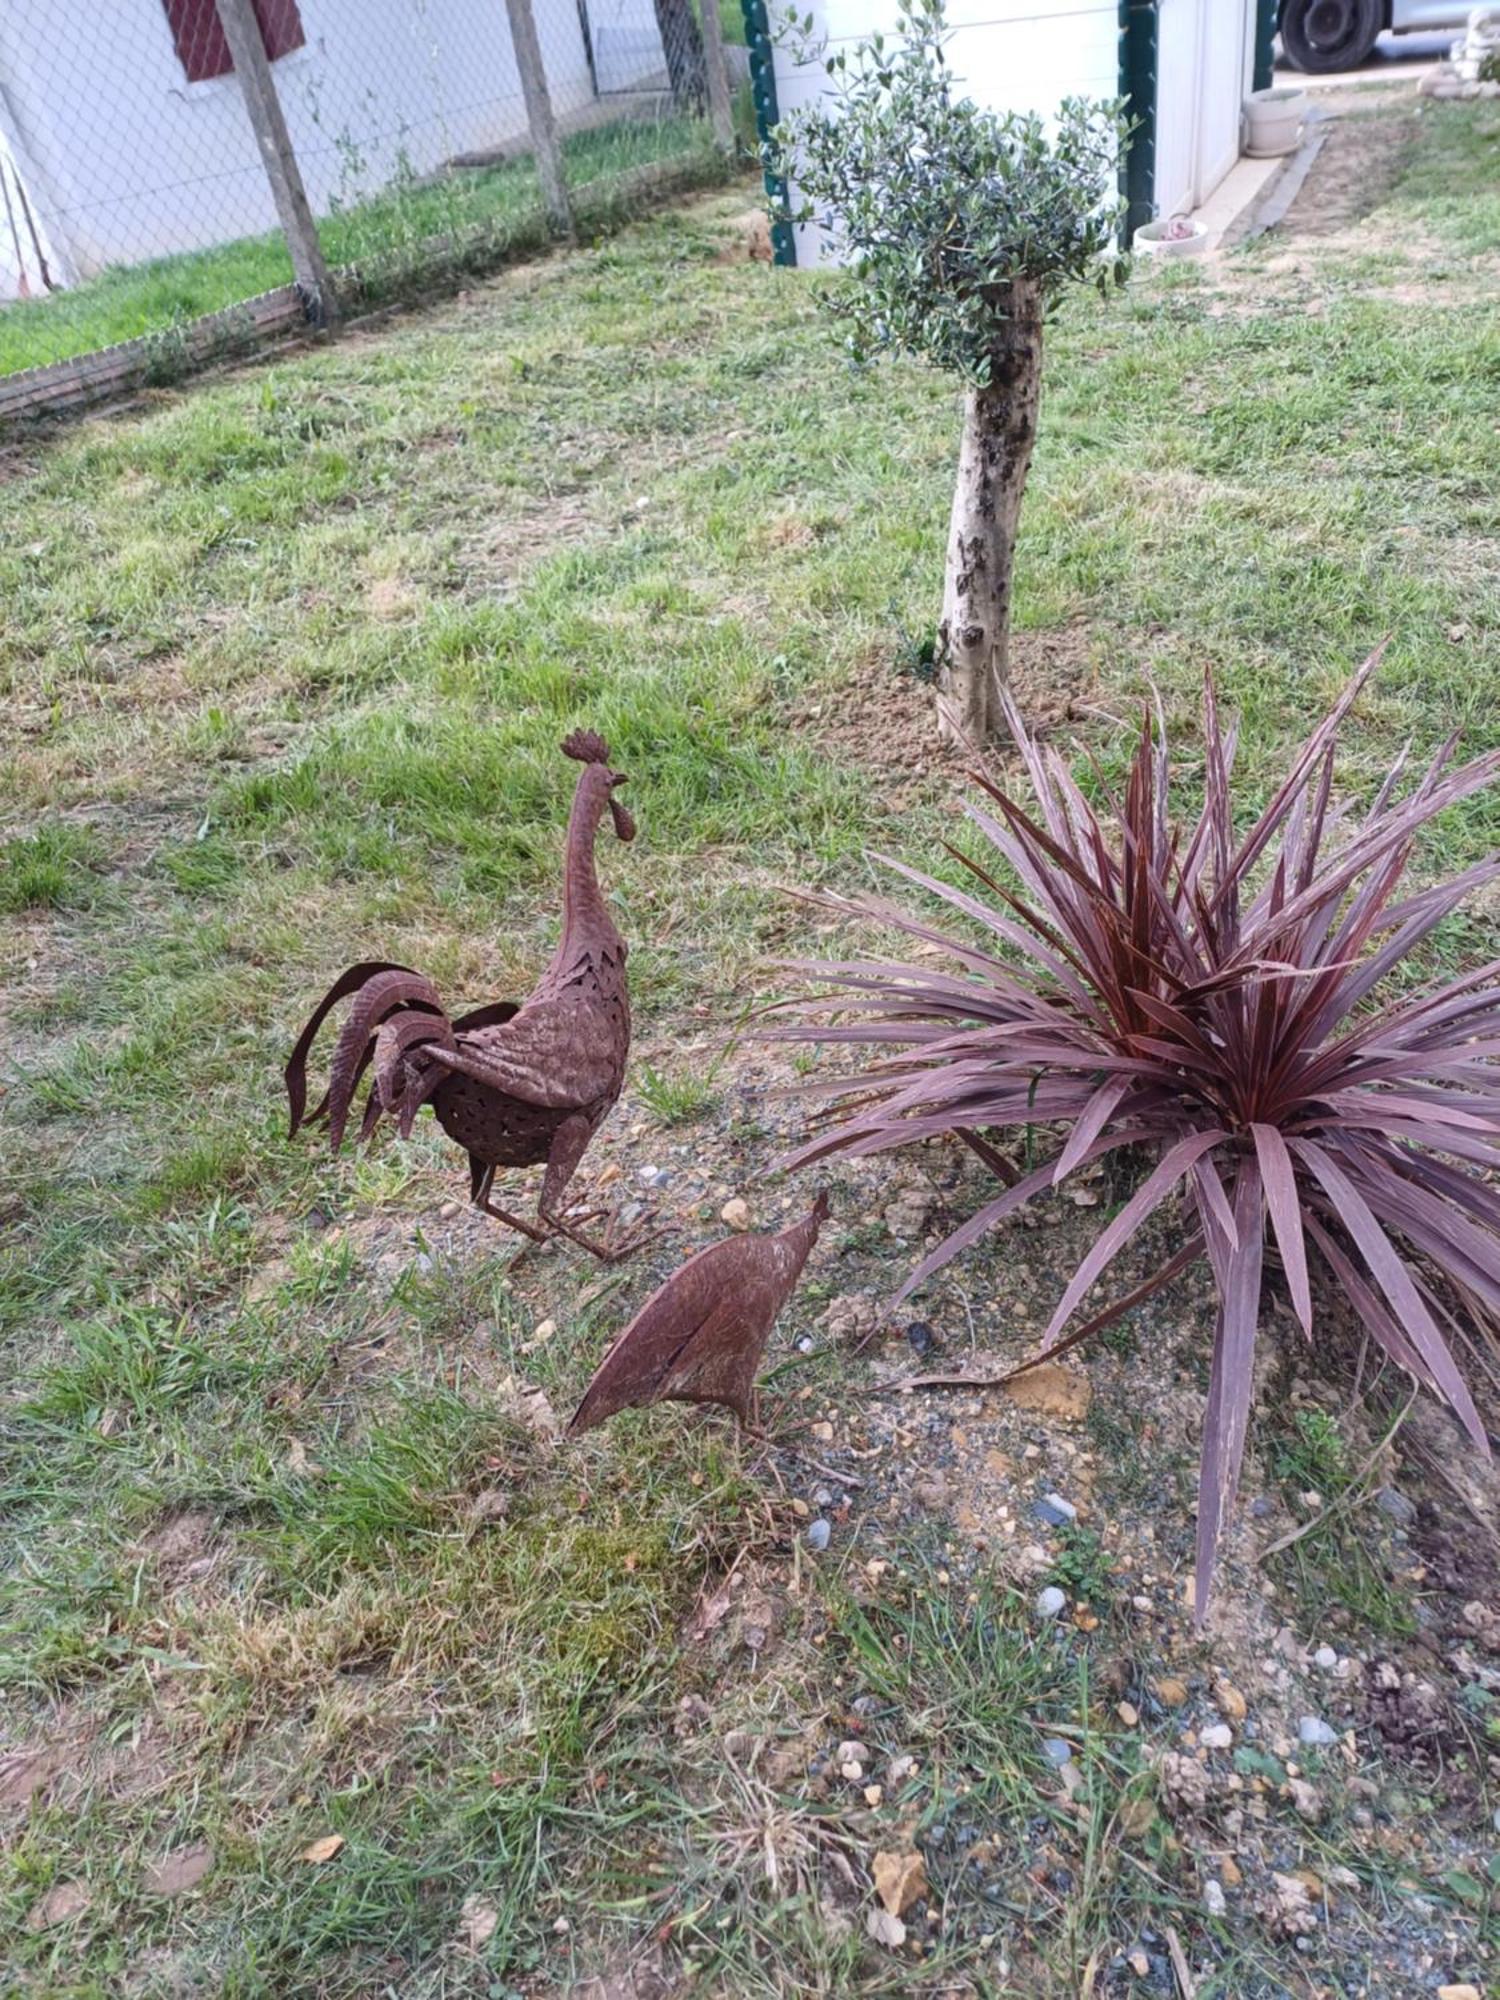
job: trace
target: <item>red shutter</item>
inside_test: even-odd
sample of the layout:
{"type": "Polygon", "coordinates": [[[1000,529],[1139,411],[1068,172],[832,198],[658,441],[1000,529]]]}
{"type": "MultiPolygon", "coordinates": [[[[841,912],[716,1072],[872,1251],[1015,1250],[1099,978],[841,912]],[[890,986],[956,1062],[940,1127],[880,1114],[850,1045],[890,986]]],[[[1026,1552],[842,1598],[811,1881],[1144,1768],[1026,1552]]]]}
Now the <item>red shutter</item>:
{"type": "MultiPolygon", "coordinates": [[[[214,0],[162,0],[178,56],[188,82],[199,82],[231,73],[233,66],[214,0]]],[[[269,59],[273,61],[304,44],[305,38],[297,0],[252,0],[269,59]]]]}

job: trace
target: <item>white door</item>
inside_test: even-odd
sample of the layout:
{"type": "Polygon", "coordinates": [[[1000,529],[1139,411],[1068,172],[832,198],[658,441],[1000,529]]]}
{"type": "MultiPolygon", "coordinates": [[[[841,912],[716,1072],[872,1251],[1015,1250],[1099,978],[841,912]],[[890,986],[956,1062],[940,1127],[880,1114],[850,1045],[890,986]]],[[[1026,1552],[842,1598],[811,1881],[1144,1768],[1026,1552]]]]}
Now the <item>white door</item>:
{"type": "Polygon", "coordinates": [[[1158,60],[1155,171],[1155,199],[1158,215],[1168,216],[1193,210],[1205,200],[1239,157],[1242,98],[1248,86],[1247,57],[1249,28],[1247,0],[1161,0],[1158,9],[1158,60]]]}

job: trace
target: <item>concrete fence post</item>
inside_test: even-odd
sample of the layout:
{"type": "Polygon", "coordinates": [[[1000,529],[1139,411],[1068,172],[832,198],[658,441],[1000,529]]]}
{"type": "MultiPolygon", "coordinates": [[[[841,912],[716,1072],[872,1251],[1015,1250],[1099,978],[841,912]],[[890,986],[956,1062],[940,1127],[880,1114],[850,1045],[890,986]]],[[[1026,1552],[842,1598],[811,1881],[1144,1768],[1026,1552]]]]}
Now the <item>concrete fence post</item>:
{"type": "Polygon", "coordinates": [[[309,323],[321,329],[337,325],[339,306],[290,139],[252,0],[216,0],[217,10],[291,257],[294,278],[309,323]]]}
{"type": "Polygon", "coordinates": [[[545,208],[551,228],[559,235],[570,238],[575,233],[574,220],[566,183],[545,68],[530,0],[505,0],[515,55],[545,208]]]}
{"type": "Polygon", "coordinates": [[[702,27],[710,116],[715,146],[724,154],[733,156],[736,142],[733,109],[728,77],[719,0],[701,0],[702,27]]]}

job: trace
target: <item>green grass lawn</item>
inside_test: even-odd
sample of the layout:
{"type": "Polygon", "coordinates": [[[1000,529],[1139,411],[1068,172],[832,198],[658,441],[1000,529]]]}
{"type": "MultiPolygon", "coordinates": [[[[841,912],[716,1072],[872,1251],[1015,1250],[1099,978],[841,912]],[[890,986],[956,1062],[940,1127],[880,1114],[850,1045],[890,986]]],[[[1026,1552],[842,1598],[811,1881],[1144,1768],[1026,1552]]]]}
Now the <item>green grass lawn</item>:
{"type": "MultiPolygon", "coordinates": [[[[499,1230],[462,1256],[432,1255],[462,1176],[432,1136],[351,1162],[286,1138],[279,1071],[302,1018],[338,968],[373,954],[419,965],[470,1002],[525,990],[555,938],[567,730],[601,728],[629,782],[642,837],[600,856],[631,947],[639,1074],[583,1175],[698,1144],[735,1185],[770,1157],[738,1099],[717,1043],[811,926],[781,884],[863,881],[867,844],[931,861],[955,775],[917,736],[925,700],[897,665],[934,623],[957,423],[954,390],[914,366],[851,371],[807,276],[745,261],[731,223],[749,187],[505,275],[445,307],[28,438],[1,458],[0,930],[5,934],[0,1427],[0,1925],[8,1993],[539,1994],[660,1949],[710,1993],[1075,1993],[1142,1920],[1201,1939],[1202,1910],[1171,1887],[1173,1845],[1086,1650],[1058,1650],[1002,1586],[944,1598],[925,1549],[876,1605],[853,1562],[807,1568],[797,1521],[727,1429],[656,1411],[572,1451],[539,1436],[512,1378],[541,1385],[561,1413],[669,1250],[603,1275],[571,1251],[510,1270],[499,1230]],[[803,1803],[720,1748],[726,1727],[843,1734],[856,1689],[868,1688],[954,1796],[988,1801],[1003,1840],[1070,1839],[1069,1888],[1036,1892],[1021,1971],[996,1970],[1015,1911],[955,1931],[922,1968],[878,1950],[819,1898],[882,1832],[803,1803]],[[780,1648],[728,1667],[681,1632],[702,1585],[743,1552],[797,1580],[780,1648]],[[1074,1732],[1094,1787],[1082,1825],[1045,1791],[1039,1724],[1074,1732]],[[164,1895],[152,1869],[201,1845],[213,1865],[188,1893],[164,1895]],[[684,1732],[685,1696],[714,1720],[684,1732]]],[[[1349,743],[1351,782],[1369,786],[1403,740],[1500,740],[1500,500],[1493,475],[1500,386],[1492,175],[1500,118],[1489,106],[1429,109],[1407,175],[1349,244],[1278,270],[1278,247],[1069,307],[1055,324],[1018,578],[1022,693],[1118,766],[1149,674],[1188,740],[1203,669],[1244,719],[1239,774],[1251,797],[1375,643],[1390,651],[1349,743]]],[[[1245,1932],[1202,1997],[1305,1990],[1291,1947],[1245,1932]]],[[[1473,860],[1500,832],[1493,802],[1451,817],[1433,860],[1473,860]]],[[[1490,937],[1462,918],[1444,948],[1466,958],[1490,937]]],[[[719,1189],[676,1219],[713,1235],[719,1189]]],[[[902,1810],[930,1822],[942,1800],[914,1785],[902,1810]]]]}
{"type": "MultiPolygon", "coordinates": [[[[110,269],[79,287],[30,300],[0,305],[0,375],[32,368],[145,335],[167,335],[184,323],[290,283],[292,274],[284,237],[275,231],[214,247],[110,269]]],[[[532,247],[542,230],[541,199],[530,154],[489,167],[452,170],[433,179],[396,185],[373,197],[350,199],[319,220],[319,236],[330,269],[349,272],[362,303],[375,303],[413,287],[429,261],[432,243],[462,245],[473,258],[481,246],[493,265],[515,246],[532,247]]],[[[574,188],[602,182],[654,162],[701,160],[706,168],[713,158],[707,127],[696,119],[626,121],[568,135],[563,144],[566,173],[574,188]]]]}

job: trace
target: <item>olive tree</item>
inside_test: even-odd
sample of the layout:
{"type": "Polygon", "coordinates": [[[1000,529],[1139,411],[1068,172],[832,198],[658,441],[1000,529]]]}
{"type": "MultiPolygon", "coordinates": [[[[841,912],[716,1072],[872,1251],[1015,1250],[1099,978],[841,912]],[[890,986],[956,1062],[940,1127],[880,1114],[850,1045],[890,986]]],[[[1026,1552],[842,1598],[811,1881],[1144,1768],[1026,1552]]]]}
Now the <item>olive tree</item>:
{"type": "Polygon", "coordinates": [[[851,349],[862,360],[889,349],[918,355],[965,383],[964,416],[937,649],[940,726],[951,741],[980,742],[999,725],[999,693],[1007,678],[1011,578],[1018,517],[1037,427],[1045,318],[1069,283],[1091,280],[1104,289],[1124,276],[1115,248],[1118,159],[1127,134],[1117,105],[1065,99],[1054,118],[986,112],[969,99],[949,67],[942,0],[900,0],[900,33],[890,40],[878,34],[832,53],[811,43],[812,21],[791,16],[786,33],[802,62],[822,62],[830,83],[820,100],[790,115],[769,137],[766,165],[794,188],[792,219],[820,227],[849,271],[826,298],[848,327],[851,349]]]}

